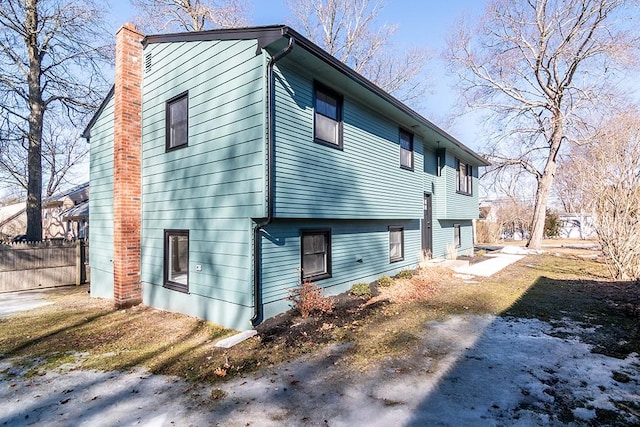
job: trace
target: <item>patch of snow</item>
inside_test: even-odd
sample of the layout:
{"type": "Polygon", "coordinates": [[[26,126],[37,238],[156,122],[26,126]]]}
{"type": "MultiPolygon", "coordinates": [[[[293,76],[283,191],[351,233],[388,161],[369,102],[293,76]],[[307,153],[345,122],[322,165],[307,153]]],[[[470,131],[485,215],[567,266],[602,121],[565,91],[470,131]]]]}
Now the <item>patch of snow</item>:
{"type": "MultiPolygon", "coordinates": [[[[82,426],[105,425],[257,425],[266,426],[327,424],[333,426],[367,425],[374,426],[397,425],[562,425],[559,414],[569,412],[579,421],[594,420],[596,408],[616,410],[614,402],[635,402],[640,392],[640,357],[635,353],[622,360],[592,353],[590,346],[578,340],[554,337],[555,327],[539,320],[467,315],[460,315],[443,321],[427,323],[421,341],[422,348],[417,359],[393,361],[393,365],[363,373],[340,365],[340,359],[349,346],[333,346],[316,355],[311,355],[214,386],[189,383],[177,378],[150,374],[140,368],[125,372],[73,371],[62,374],[55,372],[29,378],[18,377],[0,371],[0,425],[69,424],[82,426]],[[227,393],[225,399],[211,400],[211,391],[218,388],[227,393]],[[614,381],[613,371],[629,376],[629,382],[614,381]]],[[[567,320],[562,322],[561,330],[578,336],[582,326],[567,320]]],[[[640,419],[628,419],[629,424],[640,423],[640,419]]],[[[10,361],[5,359],[0,365],[5,368],[10,361]]]]}
{"type": "Polygon", "coordinates": [[[519,255],[526,255],[541,254],[545,252],[541,250],[534,250],[519,246],[505,246],[499,251],[504,254],[519,255]]]}

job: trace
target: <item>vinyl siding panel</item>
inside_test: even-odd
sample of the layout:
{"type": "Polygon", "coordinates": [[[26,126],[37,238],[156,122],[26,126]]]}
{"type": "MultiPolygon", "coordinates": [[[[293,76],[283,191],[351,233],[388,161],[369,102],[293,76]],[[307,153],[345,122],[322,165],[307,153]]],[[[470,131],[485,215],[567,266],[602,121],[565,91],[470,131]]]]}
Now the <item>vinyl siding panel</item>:
{"type": "Polygon", "coordinates": [[[434,258],[446,258],[448,254],[447,246],[454,243],[454,224],[460,224],[461,245],[457,250],[457,255],[464,255],[473,250],[474,245],[473,240],[472,221],[468,220],[439,220],[437,226],[437,233],[434,229],[434,258]],[[437,245],[436,242],[436,234],[437,236],[437,245]]]}
{"type": "Polygon", "coordinates": [[[114,121],[114,103],[112,98],[107,104],[91,129],[90,148],[90,189],[91,193],[89,201],[90,220],[89,235],[89,259],[91,270],[91,295],[96,297],[113,298],[113,255],[114,251],[113,222],[113,185],[114,133],[113,127],[114,121]]]}
{"type": "MultiPolygon", "coordinates": [[[[446,211],[440,216],[442,219],[461,220],[466,220],[477,219],[479,214],[478,201],[478,167],[473,165],[472,195],[461,194],[457,193],[457,157],[448,151],[446,157],[446,166],[444,170],[446,201],[446,211]]],[[[460,158],[464,162],[468,160],[460,158]]]]}
{"type": "Polygon", "coordinates": [[[316,143],[313,139],[313,79],[295,70],[285,68],[280,70],[276,79],[276,136],[275,213],[278,218],[307,218],[370,219],[419,218],[422,214],[422,193],[418,190],[423,184],[423,152],[421,140],[416,136],[414,140],[414,172],[400,168],[399,125],[359,104],[355,99],[345,96],[343,106],[343,150],[316,143]]]}
{"type": "Polygon", "coordinates": [[[301,254],[300,241],[301,230],[331,228],[331,236],[332,278],[316,281],[318,285],[325,289],[324,295],[334,295],[338,293],[348,291],[353,284],[359,282],[371,282],[384,275],[393,275],[403,269],[417,267],[421,245],[421,238],[419,220],[397,220],[337,221],[279,221],[267,226],[261,239],[263,290],[263,300],[267,317],[287,309],[290,303],[287,299],[289,295],[288,290],[296,287],[300,281],[301,254]],[[389,260],[389,226],[404,226],[404,260],[392,263],[389,260]]]}
{"type": "Polygon", "coordinates": [[[252,311],[252,217],[263,217],[265,213],[265,99],[264,58],[255,54],[257,42],[231,40],[150,44],[145,49],[145,55],[151,54],[152,68],[144,74],[143,97],[143,143],[142,280],[146,289],[143,295],[145,302],[161,308],[178,310],[239,329],[247,329],[252,311]],[[184,294],[163,288],[164,229],[189,229],[189,294],[184,294]],[[167,100],[188,91],[188,146],[165,152],[165,108],[167,100]],[[196,265],[201,266],[201,271],[196,271],[196,265]]]}

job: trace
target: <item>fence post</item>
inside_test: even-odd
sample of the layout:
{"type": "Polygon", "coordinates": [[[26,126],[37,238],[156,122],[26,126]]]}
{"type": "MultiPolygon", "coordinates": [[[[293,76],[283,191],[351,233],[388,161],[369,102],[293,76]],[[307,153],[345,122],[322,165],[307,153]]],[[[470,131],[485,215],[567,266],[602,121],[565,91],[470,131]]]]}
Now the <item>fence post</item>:
{"type": "Polygon", "coordinates": [[[76,272],[76,286],[80,286],[82,281],[82,264],[83,262],[81,254],[81,239],[77,239],[75,243],[75,250],[76,272]]]}

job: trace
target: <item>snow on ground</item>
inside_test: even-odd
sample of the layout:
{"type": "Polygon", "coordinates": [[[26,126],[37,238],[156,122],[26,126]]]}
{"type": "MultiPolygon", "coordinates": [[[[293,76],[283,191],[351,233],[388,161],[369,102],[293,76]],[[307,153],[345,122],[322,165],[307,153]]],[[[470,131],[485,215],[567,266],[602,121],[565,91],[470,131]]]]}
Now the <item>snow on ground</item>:
{"type": "MultiPolygon", "coordinates": [[[[616,411],[616,403],[630,407],[638,403],[640,392],[640,359],[636,353],[622,360],[591,353],[590,347],[565,332],[577,330],[580,326],[566,321],[562,327],[563,334],[555,334],[552,325],[536,320],[506,319],[489,316],[455,316],[445,321],[426,324],[420,357],[391,362],[377,370],[365,373],[354,372],[341,363],[341,356],[349,345],[336,346],[316,355],[278,366],[268,367],[259,373],[214,387],[190,384],[175,378],[151,375],[139,369],[127,373],[82,371],[54,372],[29,378],[11,375],[10,361],[0,359],[0,425],[118,426],[125,425],[163,426],[186,425],[279,426],[283,425],[376,426],[400,425],[419,426],[584,425],[604,411],[616,411]],[[225,398],[211,399],[211,391],[227,393],[225,398]]],[[[627,418],[624,423],[640,423],[639,418],[627,418]]]]}

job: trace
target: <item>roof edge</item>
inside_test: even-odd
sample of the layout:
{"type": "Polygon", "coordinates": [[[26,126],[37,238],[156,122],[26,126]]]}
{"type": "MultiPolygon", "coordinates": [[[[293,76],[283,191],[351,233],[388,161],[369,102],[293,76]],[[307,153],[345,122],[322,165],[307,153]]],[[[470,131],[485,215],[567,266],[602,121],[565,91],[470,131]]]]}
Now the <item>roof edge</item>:
{"type": "Polygon", "coordinates": [[[113,97],[115,89],[115,84],[113,84],[98,109],[89,122],[84,130],[81,134],[81,137],[87,139],[87,142],[89,142],[91,129],[96,122],[108,103],[111,98],[113,97]]]}
{"type": "Polygon", "coordinates": [[[442,136],[450,141],[456,146],[475,159],[482,166],[490,166],[489,162],[473,150],[417,112],[348,66],[331,55],[314,43],[293,29],[287,26],[282,26],[283,35],[288,35],[296,39],[296,44],[328,63],[339,71],[369,90],[375,93],[393,106],[442,136]]]}
{"type": "Polygon", "coordinates": [[[247,40],[254,39],[258,40],[258,45],[257,54],[261,49],[282,37],[287,27],[282,24],[274,25],[250,27],[216,29],[193,32],[187,32],[163,34],[148,35],[143,38],[142,42],[143,48],[150,44],[162,43],[200,41],[221,40],[247,40]]]}
{"type": "MultiPolygon", "coordinates": [[[[447,132],[351,68],[328,53],[323,49],[289,26],[282,24],[250,27],[218,29],[195,32],[188,32],[148,35],[144,37],[141,43],[145,47],[150,44],[195,41],[224,40],[238,39],[245,40],[254,39],[258,41],[256,54],[266,47],[284,36],[295,38],[297,46],[301,47],[313,55],[324,61],[340,72],[375,94],[405,114],[411,117],[433,131],[441,135],[474,159],[482,166],[489,166],[490,164],[487,160],[447,132]]],[[[95,123],[109,100],[113,96],[114,85],[110,91],[81,136],[89,140],[91,128],[95,123]]]]}

